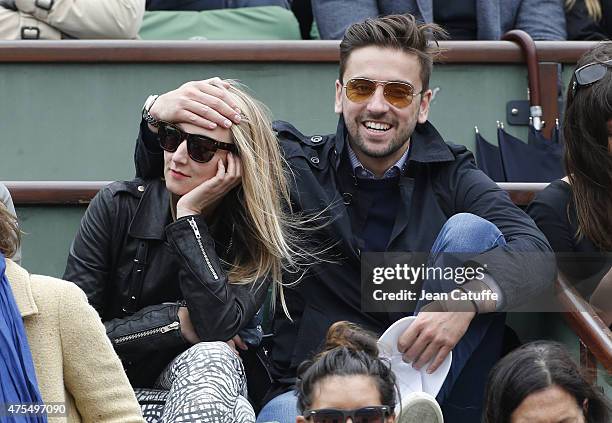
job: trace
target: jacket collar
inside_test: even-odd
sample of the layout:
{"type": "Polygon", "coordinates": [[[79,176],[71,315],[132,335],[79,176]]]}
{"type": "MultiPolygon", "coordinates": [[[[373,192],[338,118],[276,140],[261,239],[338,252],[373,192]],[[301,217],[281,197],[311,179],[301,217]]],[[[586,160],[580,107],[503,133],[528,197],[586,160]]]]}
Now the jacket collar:
{"type": "MultiPolygon", "coordinates": [[[[453,161],[455,158],[452,152],[433,125],[428,121],[422,124],[417,124],[411,138],[411,150],[408,158],[408,162],[430,163],[445,162],[453,161]]],[[[335,166],[337,170],[345,147],[347,134],[346,126],[343,117],[340,115],[335,138],[335,149],[337,150],[335,166]]]]}
{"type": "Polygon", "coordinates": [[[18,308],[22,317],[38,314],[39,312],[32,293],[31,287],[30,276],[28,272],[10,259],[6,259],[6,275],[8,279],[18,308]]]}
{"type": "Polygon", "coordinates": [[[170,195],[166,188],[165,183],[160,179],[148,181],[144,185],[145,189],[140,200],[133,218],[130,224],[128,232],[132,238],[165,240],[165,229],[168,223],[171,222],[170,201],[170,195]]]}

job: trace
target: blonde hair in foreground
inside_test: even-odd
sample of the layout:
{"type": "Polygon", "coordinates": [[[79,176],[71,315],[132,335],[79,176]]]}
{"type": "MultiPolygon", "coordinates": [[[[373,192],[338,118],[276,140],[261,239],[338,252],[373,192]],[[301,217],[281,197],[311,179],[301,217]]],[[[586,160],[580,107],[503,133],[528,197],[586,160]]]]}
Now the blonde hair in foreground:
{"type": "Polygon", "coordinates": [[[235,220],[235,230],[245,241],[243,256],[238,255],[230,267],[228,274],[230,283],[255,283],[267,277],[271,279],[273,298],[279,295],[283,309],[288,316],[283,294],[283,272],[299,273],[298,263],[310,255],[298,245],[294,231],[299,224],[292,214],[286,169],[276,136],[273,130],[269,112],[266,106],[245,92],[245,87],[234,81],[228,81],[232,84],[229,89],[230,95],[242,112],[243,120],[230,128],[242,163],[242,183],[238,195],[240,207],[236,207],[236,213],[242,213],[241,217],[235,220]]]}
{"type": "Polygon", "coordinates": [[[12,257],[18,249],[20,241],[20,233],[16,216],[9,212],[5,205],[0,202],[0,252],[6,257],[12,257]]]}

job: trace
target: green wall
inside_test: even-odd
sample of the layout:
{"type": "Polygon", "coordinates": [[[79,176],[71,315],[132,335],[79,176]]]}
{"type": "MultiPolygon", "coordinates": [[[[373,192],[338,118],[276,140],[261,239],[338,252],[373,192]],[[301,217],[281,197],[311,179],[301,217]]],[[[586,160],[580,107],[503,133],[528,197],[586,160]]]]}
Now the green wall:
{"type": "MultiPolygon", "coordinates": [[[[333,86],[338,66],[330,63],[227,63],[171,64],[15,64],[0,63],[0,127],[2,131],[2,154],[0,180],[109,180],[130,178],[133,174],[132,155],[142,104],[150,93],[160,93],[175,88],[185,81],[219,75],[239,79],[251,87],[257,97],[270,107],[275,118],[289,120],[306,133],[334,132],[337,119],[333,112],[333,86]]],[[[474,147],[474,125],[478,125],[482,134],[491,141],[495,141],[495,121],[505,119],[505,101],[512,99],[526,99],[526,71],[521,65],[436,65],[431,85],[438,90],[431,107],[431,120],[448,140],[474,147]]],[[[512,132],[524,137],[526,129],[506,127],[512,132]]]]}

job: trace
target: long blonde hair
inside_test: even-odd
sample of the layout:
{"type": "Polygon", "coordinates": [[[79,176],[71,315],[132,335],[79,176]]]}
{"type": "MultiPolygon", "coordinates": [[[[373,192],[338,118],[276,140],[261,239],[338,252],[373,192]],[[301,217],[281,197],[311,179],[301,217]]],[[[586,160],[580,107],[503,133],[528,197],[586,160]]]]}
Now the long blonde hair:
{"type": "Polygon", "coordinates": [[[279,295],[284,312],[288,315],[283,293],[283,273],[298,273],[310,256],[297,240],[295,231],[300,224],[298,217],[292,213],[288,177],[289,167],[285,165],[267,107],[246,92],[246,88],[235,81],[230,81],[232,85],[229,89],[230,94],[241,110],[243,118],[240,124],[233,125],[231,130],[242,164],[242,182],[237,195],[238,206],[233,211],[240,216],[233,221],[235,227],[233,232],[239,234],[244,241],[242,254],[236,255],[228,269],[228,278],[230,283],[259,283],[265,278],[271,278],[273,298],[279,295]]]}
{"type": "MultiPolygon", "coordinates": [[[[601,5],[599,0],[584,0],[586,5],[587,11],[589,16],[593,21],[598,22],[602,17],[602,10],[601,5]]],[[[566,0],[565,4],[566,10],[571,10],[574,6],[577,0],[566,0]]]]}

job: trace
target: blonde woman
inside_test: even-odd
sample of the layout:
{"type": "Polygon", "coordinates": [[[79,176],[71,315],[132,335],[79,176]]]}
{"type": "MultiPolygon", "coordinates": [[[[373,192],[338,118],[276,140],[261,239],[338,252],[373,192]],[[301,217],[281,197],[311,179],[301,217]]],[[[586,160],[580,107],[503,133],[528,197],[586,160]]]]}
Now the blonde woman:
{"type": "MultiPolygon", "coordinates": [[[[275,290],[281,287],[281,272],[293,266],[294,245],[289,234],[290,223],[284,209],[290,202],[280,152],[265,108],[235,83],[227,89],[242,112],[241,123],[228,128],[204,129],[182,121],[169,109],[162,120],[150,120],[156,143],[163,148],[164,178],[113,183],[102,190],[88,208],[70,251],[65,276],[84,290],[106,324],[107,333],[123,362],[133,386],[170,389],[161,420],[237,422],[255,421],[254,412],[247,399],[244,371],[235,349],[246,349],[259,343],[261,331],[253,317],[262,305],[269,287],[275,290]]],[[[172,92],[158,99],[158,106],[167,104],[172,92]]]]}
{"type": "Polygon", "coordinates": [[[105,334],[104,328],[95,310],[88,304],[83,292],[71,283],[45,276],[32,275],[13,261],[4,257],[13,256],[19,245],[19,232],[16,218],[0,203],[0,357],[0,395],[2,406],[1,414],[11,421],[46,422],[58,422],[127,423],[143,421],[139,406],[118,358],[105,334]],[[24,416],[18,404],[46,404],[47,417],[41,414],[24,416]]]}

